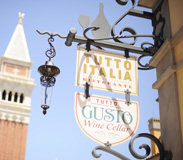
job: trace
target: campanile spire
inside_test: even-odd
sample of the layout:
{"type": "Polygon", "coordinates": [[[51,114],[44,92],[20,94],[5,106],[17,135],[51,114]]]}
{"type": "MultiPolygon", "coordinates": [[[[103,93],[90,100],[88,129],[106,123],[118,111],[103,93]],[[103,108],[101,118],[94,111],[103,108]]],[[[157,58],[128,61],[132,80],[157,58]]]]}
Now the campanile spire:
{"type": "Polygon", "coordinates": [[[23,28],[22,20],[24,16],[24,14],[19,13],[19,20],[11,39],[5,52],[4,56],[1,57],[0,62],[0,122],[0,159],[5,160],[5,159],[10,160],[10,159],[15,160],[24,160],[25,158],[26,141],[28,125],[30,120],[31,102],[31,96],[33,88],[35,87],[34,80],[30,78],[30,72],[32,64],[30,58],[26,40],[23,28]]]}
{"type": "Polygon", "coordinates": [[[21,14],[20,11],[18,15],[19,19],[18,23],[17,25],[12,36],[7,48],[5,52],[4,57],[13,59],[22,61],[27,62],[31,62],[28,48],[26,39],[23,26],[22,20],[25,15],[26,14],[21,14]]]}

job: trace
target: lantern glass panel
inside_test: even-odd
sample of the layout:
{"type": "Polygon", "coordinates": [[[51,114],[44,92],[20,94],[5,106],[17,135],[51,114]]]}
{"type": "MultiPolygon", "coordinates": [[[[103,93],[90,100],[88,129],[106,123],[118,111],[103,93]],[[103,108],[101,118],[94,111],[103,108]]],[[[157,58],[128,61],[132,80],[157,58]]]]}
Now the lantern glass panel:
{"type": "Polygon", "coordinates": [[[44,106],[48,108],[50,107],[52,94],[53,88],[52,86],[48,87],[49,86],[42,86],[42,107],[44,107],[44,106]]]}
{"type": "Polygon", "coordinates": [[[51,100],[53,88],[54,85],[56,80],[54,79],[56,78],[52,77],[41,76],[40,80],[42,87],[42,103],[41,107],[43,108],[43,113],[46,114],[46,110],[50,107],[51,100]]]}

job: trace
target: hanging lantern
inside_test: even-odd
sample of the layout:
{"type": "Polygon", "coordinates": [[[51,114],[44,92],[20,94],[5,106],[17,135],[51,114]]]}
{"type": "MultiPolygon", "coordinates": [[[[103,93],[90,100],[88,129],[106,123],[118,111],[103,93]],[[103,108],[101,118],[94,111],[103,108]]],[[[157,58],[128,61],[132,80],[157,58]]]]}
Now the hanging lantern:
{"type": "Polygon", "coordinates": [[[54,86],[56,81],[55,77],[60,73],[60,69],[56,66],[55,66],[51,60],[56,54],[55,50],[53,46],[50,41],[54,41],[53,37],[50,37],[48,40],[48,41],[50,45],[50,49],[46,51],[46,55],[49,59],[49,61],[46,61],[45,65],[41,65],[38,69],[38,70],[41,75],[40,82],[42,86],[42,102],[41,107],[43,110],[43,111],[44,116],[47,112],[46,110],[50,108],[51,99],[52,95],[53,86],[54,86]]]}

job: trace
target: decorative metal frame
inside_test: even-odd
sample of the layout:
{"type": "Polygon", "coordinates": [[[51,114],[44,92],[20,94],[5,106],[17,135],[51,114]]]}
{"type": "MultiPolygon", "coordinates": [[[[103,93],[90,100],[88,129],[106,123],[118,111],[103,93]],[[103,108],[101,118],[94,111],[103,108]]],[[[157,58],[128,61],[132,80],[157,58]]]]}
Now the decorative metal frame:
{"type": "MultiPolygon", "coordinates": [[[[103,24],[96,23],[97,25],[93,22],[91,27],[86,28],[89,24],[90,23],[89,16],[84,15],[80,15],[79,20],[80,23],[83,28],[83,36],[78,35],[76,34],[77,32],[75,28],[71,28],[69,33],[67,36],[59,33],[51,33],[48,31],[40,32],[42,31],[37,30],[38,33],[44,35],[42,34],[47,34],[50,36],[57,36],[63,39],[66,39],[66,43],[65,41],[66,46],[71,46],[73,41],[74,42],[78,42],[81,46],[81,44],[86,44],[86,48],[89,52],[90,48],[90,44],[98,48],[102,49],[102,47],[107,48],[123,51],[125,52],[125,57],[128,58],[130,52],[135,53],[140,55],[138,58],[138,62],[139,66],[138,69],[145,70],[153,69],[148,63],[144,64],[141,63],[141,59],[148,56],[153,56],[157,51],[163,42],[162,36],[148,35],[141,34],[137,34],[135,30],[129,27],[126,27],[122,28],[119,34],[120,35],[116,34],[115,29],[119,22],[121,22],[127,15],[134,16],[151,20],[154,22],[153,24],[155,28],[155,25],[154,16],[152,13],[135,9],[134,9],[136,5],[136,0],[131,0],[132,4],[132,7],[117,20],[113,25],[110,31],[111,32],[111,36],[107,34],[110,28],[105,26],[108,26],[108,24],[104,26],[106,27],[101,26],[104,28],[99,27],[103,24]],[[156,44],[153,44],[149,42],[143,42],[140,47],[138,46],[134,46],[134,45],[140,37],[149,37],[153,39],[155,43],[156,44]],[[134,38],[133,42],[126,42],[121,39],[128,39],[130,38],[134,38]],[[93,32],[94,36],[92,37],[86,36],[89,31],[93,32]],[[125,32],[127,32],[131,34],[132,35],[121,35],[125,32]],[[100,35],[107,35],[107,37],[100,37],[100,35]],[[145,47],[147,45],[150,47],[145,47]],[[114,40],[112,41],[109,40],[114,40]]],[[[101,16],[101,11],[97,17],[99,21],[108,23],[105,17],[106,16],[101,16]]],[[[120,5],[125,5],[127,4],[129,0],[116,0],[116,2],[120,5]]],[[[154,31],[153,34],[155,33],[154,31]]]]}
{"type": "MultiPolygon", "coordinates": [[[[75,28],[71,28],[68,35],[63,35],[59,33],[52,33],[48,31],[42,31],[37,30],[38,33],[42,35],[47,34],[51,37],[57,36],[63,39],[66,39],[65,46],[71,46],[73,42],[77,42],[79,45],[84,44],[86,45],[86,50],[90,51],[91,44],[92,45],[100,49],[106,48],[124,51],[126,59],[130,57],[130,52],[134,53],[138,55],[138,61],[139,67],[137,68],[141,70],[145,70],[154,69],[148,63],[144,64],[141,63],[141,59],[148,56],[153,56],[157,51],[164,41],[162,35],[165,24],[165,20],[161,15],[157,21],[155,17],[152,13],[134,9],[136,5],[136,0],[131,0],[133,6],[125,13],[115,22],[111,28],[102,12],[100,12],[89,28],[88,26],[90,22],[90,17],[85,15],[80,15],[79,20],[80,24],[83,29],[83,36],[77,35],[77,31],[75,28]],[[128,15],[147,19],[152,20],[153,24],[154,30],[152,35],[137,34],[135,30],[129,27],[122,28],[119,34],[116,34],[116,26],[128,15]],[[140,37],[148,37],[154,39],[154,44],[148,42],[144,42],[139,46],[135,46],[135,44],[140,37]],[[160,33],[157,35],[155,35],[156,27],[159,23],[163,23],[160,33]],[[89,31],[92,31],[94,37],[90,37],[87,35],[89,31]],[[124,40],[128,39],[133,38],[133,42],[125,42],[124,40]],[[129,33],[132,35],[123,35],[124,31],[129,33]],[[150,47],[144,47],[148,45],[150,47]],[[103,21],[105,24],[104,26],[103,21]]],[[[159,150],[160,154],[160,160],[172,160],[172,153],[169,151],[165,151],[163,146],[161,142],[157,138],[150,134],[145,133],[141,133],[136,136],[130,141],[129,145],[129,149],[132,156],[139,159],[143,159],[149,156],[151,149],[147,144],[143,144],[139,147],[141,150],[143,147],[146,151],[146,155],[140,155],[136,153],[133,146],[133,142],[138,138],[143,137],[148,138],[154,142],[157,146],[159,150]]],[[[102,146],[98,146],[93,149],[92,153],[93,157],[98,158],[102,155],[95,152],[99,150],[109,153],[117,157],[122,160],[130,160],[130,159],[119,153],[115,151],[110,148],[110,144],[109,142],[102,146]]],[[[85,90],[84,90],[86,100],[89,96],[89,83],[84,84],[85,90]]],[[[126,90],[126,102],[129,106],[130,102],[130,92],[126,90]]],[[[120,5],[126,5],[129,0],[115,0],[120,5]]],[[[161,0],[160,5],[155,13],[160,11],[163,0],[161,0]]],[[[100,9],[101,11],[103,6],[100,3],[100,9]]]]}

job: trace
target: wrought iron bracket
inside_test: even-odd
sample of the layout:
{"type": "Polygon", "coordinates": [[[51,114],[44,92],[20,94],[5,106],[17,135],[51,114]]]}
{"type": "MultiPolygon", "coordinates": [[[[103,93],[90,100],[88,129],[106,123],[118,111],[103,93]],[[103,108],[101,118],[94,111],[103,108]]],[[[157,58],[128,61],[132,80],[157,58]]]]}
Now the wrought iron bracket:
{"type": "MultiPolygon", "coordinates": [[[[159,160],[172,160],[172,155],[171,151],[165,151],[163,146],[161,142],[154,136],[150,134],[146,133],[142,133],[137,135],[133,138],[132,139],[129,144],[129,149],[132,156],[138,159],[142,159],[146,158],[150,155],[151,149],[147,144],[143,144],[138,148],[140,149],[144,148],[146,152],[145,155],[139,155],[134,149],[133,144],[136,139],[141,137],[148,138],[154,142],[157,146],[159,150],[160,157],[159,160]]],[[[97,154],[96,151],[99,150],[106,152],[115,156],[122,160],[130,160],[129,158],[121,154],[120,153],[113,150],[111,148],[107,146],[98,146],[94,148],[92,152],[93,157],[98,158],[99,158],[103,155],[101,154],[97,154]]]]}
{"type": "MultiPolygon", "coordinates": [[[[153,69],[153,67],[149,67],[148,65],[143,65],[140,63],[140,59],[144,57],[147,56],[153,56],[155,54],[153,50],[153,53],[152,50],[143,49],[143,48],[135,46],[123,44],[123,43],[108,41],[109,40],[94,41],[92,40],[88,41],[85,37],[78,35],[76,35],[76,29],[72,28],[71,27],[69,34],[67,35],[68,36],[57,33],[52,33],[48,31],[44,31],[42,32],[38,30],[37,31],[38,33],[42,35],[47,34],[50,36],[52,35],[52,37],[57,36],[63,39],[66,39],[66,43],[65,41],[66,46],[71,46],[72,44],[72,42],[76,42],[80,44],[86,44],[86,46],[88,42],[91,43],[89,44],[97,47],[97,48],[101,47],[118,50],[120,51],[124,51],[129,53],[129,52],[138,54],[139,56],[140,54],[140,58],[138,61],[140,66],[142,67],[138,68],[144,70],[153,69]]],[[[89,48],[88,49],[89,51],[89,48]]]]}
{"type": "MultiPolygon", "coordinates": [[[[48,31],[41,32],[38,30],[36,31],[40,34],[47,34],[52,37],[57,36],[61,38],[66,39],[65,44],[67,46],[71,46],[72,42],[76,42],[80,44],[86,44],[86,50],[90,52],[90,46],[92,45],[100,49],[105,48],[118,50],[126,52],[125,53],[125,57],[129,58],[129,53],[131,52],[132,53],[139,54],[138,60],[139,68],[137,69],[146,70],[153,69],[153,67],[149,66],[148,62],[144,65],[143,65],[140,60],[145,57],[148,56],[153,56],[157,51],[163,42],[162,36],[156,36],[154,31],[152,35],[137,34],[135,30],[129,27],[126,27],[122,28],[119,34],[116,34],[115,27],[127,16],[133,16],[147,19],[152,20],[154,28],[155,27],[156,28],[154,21],[155,17],[156,16],[152,13],[140,10],[134,9],[136,5],[136,0],[131,0],[132,5],[132,7],[130,8],[119,18],[117,20],[113,25],[111,28],[107,21],[107,20],[104,15],[103,10],[103,4],[101,3],[99,7],[99,13],[95,20],[92,22],[91,27],[88,27],[90,23],[90,17],[86,15],[80,15],[79,20],[80,25],[83,27],[83,36],[75,34],[77,33],[77,32],[75,28],[71,28],[68,34],[69,35],[62,35],[58,33],[51,33],[48,31]],[[154,44],[147,42],[143,42],[140,47],[138,46],[134,46],[134,45],[139,37],[148,37],[153,39],[155,44],[154,44]],[[88,37],[87,34],[91,30],[93,34],[93,37],[88,37]],[[123,41],[126,39],[133,39],[133,41],[131,42],[127,42],[123,41]],[[124,31],[130,33],[127,35],[123,35],[124,31]],[[149,46],[150,47],[145,47],[145,46],[149,46]],[[111,37],[110,35],[111,32],[111,37]]],[[[130,0],[116,0],[116,2],[120,5],[126,5],[130,0]]]]}
{"type": "MultiPolygon", "coordinates": [[[[104,40],[99,41],[95,41],[91,40],[90,43],[90,44],[94,46],[98,46],[106,48],[113,49],[121,51],[127,51],[141,55],[148,56],[152,56],[152,54],[155,54],[147,50],[145,50],[140,47],[133,46],[129,45],[126,45],[122,43],[115,42],[104,40]]],[[[71,28],[69,34],[67,36],[59,33],[52,33],[48,31],[41,31],[37,30],[38,33],[42,35],[47,34],[50,36],[52,35],[52,37],[57,36],[63,39],[66,39],[66,43],[65,41],[66,46],[71,46],[72,44],[72,42],[76,42],[80,44],[86,44],[88,41],[84,36],[76,35],[76,30],[75,28],[71,28]]]]}
{"type": "MultiPolygon", "coordinates": [[[[66,39],[65,44],[67,46],[71,46],[72,42],[76,42],[81,45],[82,44],[86,44],[86,50],[90,52],[90,46],[92,45],[100,49],[105,48],[118,50],[126,52],[125,53],[125,57],[129,58],[130,57],[129,53],[134,53],[138,55],[138,62],[139,66],[138,69],[142,70],[146,70],[153,69],[148,63],[144,64],[141,63],[141,59],[148,56],[153,56],[157,51],[163,42],[163,41],[162,37],[158,36],[155,35],[155,31],[152,35],[137,34],[135,30],[129,27],[126,27],[122,28],[119,34],[116,34],[115,27],[127,16],[134,16],[151,20],[154,22],[155,16],[152,13],[134,9],[136,5],[136,0],[131,0],[132,3],[132,7],[127,11],[114,23],[112,27],[108,24],[107,20],[104,15],[103,10],[103,4],[101,3],[99,8],[100,10],[98,15],[94,21],[92,23],[90,27],[88,27],[90,23],[90,17],[86,15],[80,15],[79,18],[79,22],[80,24],[83,28],[83,36],[79,35],[76,35],[77,31],[75,28],[71,28],[68,34],[69,35],[64,35],[57,33],[51,33],[48,31],[40,32],[42,31],[37,30],[38,33],[44,35],[42,34],[47,34],[52,37],[57,36],[63,39],[66,39]],[[135,46],[137,39],[143,37],[148,37],[153,39],[154,40],[154,44],[153,44],[149,42],[144,42],[139,46],[135,46]],[[92,31],[93,37],[91,37],[87,36],[88,31],[92,31]],[[131,42],[125,42],[126,39],[133,39],[133,41],[131,42]],[[124,31],[130,33],[127,35],[123,35],[124,31]]],[[[126,5],[130,0],[116,0],[116,2],[120,5],[126,5]]],[[[154,23],[152,24],[155,25],[154,23]]]]}

